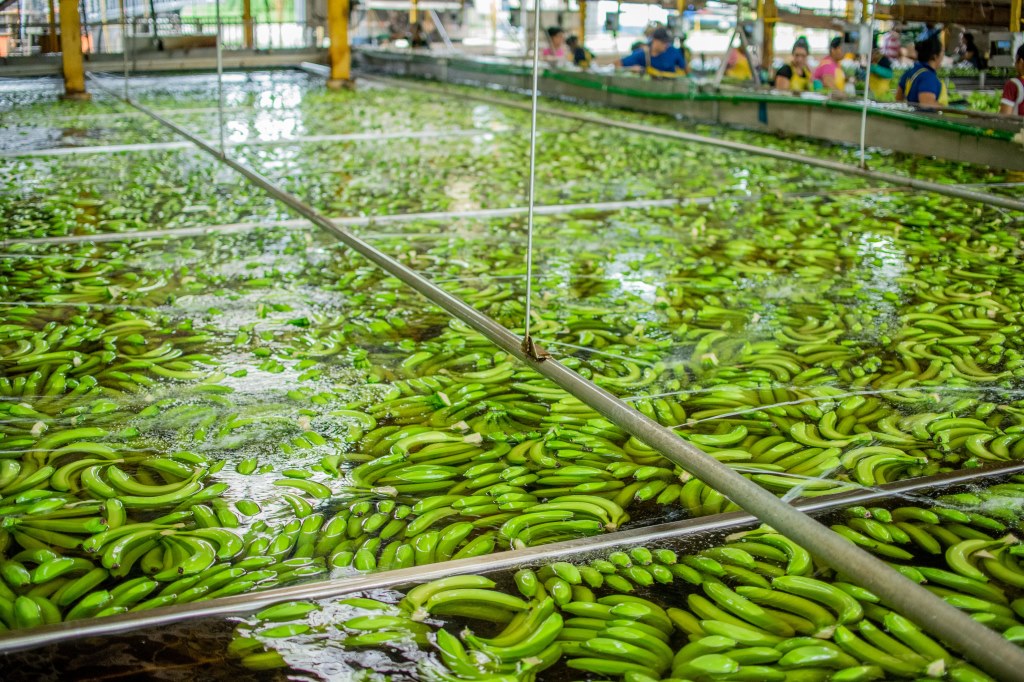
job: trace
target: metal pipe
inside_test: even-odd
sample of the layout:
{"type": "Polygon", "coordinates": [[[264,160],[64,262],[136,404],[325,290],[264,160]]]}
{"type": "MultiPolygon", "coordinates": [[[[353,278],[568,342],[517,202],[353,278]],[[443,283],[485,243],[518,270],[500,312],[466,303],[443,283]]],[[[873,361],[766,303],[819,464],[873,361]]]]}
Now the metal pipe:
{"type": "MultiPolygon", "coordinates": [[[[710,145],[791,162],[823,168],[846,174],[869,178],[892,184],[904,186],[986,204],[1024,213],[1024,201],[966,189],[958,185],[936,183],[903,176],[897,174],[865,169],[850,164],[722,139],[709,137],[646,125],[624,122],[598,116],[542,107],[538,110],[543,114],[567,118],[605,127],[614,127],[644,134],[666,137],[694,143],[710,145]]],[[[458,98],[477,101],[529,111],[529,105],[459,91],[458,98]]],[[[447,93],[446,89],[417,83],[413,84],[374,75],[372,78],[403,87],[436,93],[447,93]]]]}
{"type": "Polygon", "coordinates": [[[446,49],[450,52],[454,50],[453,44],[446,30],[440,17],[434,9],[429,9],[428,11],[436,29],[441,37],[446,49]]]}
{"type": "MultiPolygon", "coordinates": [[[[533,360],[522,348],[523,340],[502,325],[348,231],[341,228],[302,201],[278,187],[256,171],[227,157],[218,158],[269,194],[409,286],[435,304],[472,327],[495,344],[673,462],[718,491],[763,522],[769,524],[837,570],[842,571],[929,632],[952,645],[987,672],[999,678],[1014,679],[1024,667],[1024,651],[912,581],[866,551],[853,544],[711,456],[554,359],[533,360]]],[[[183,128],[131,100],[130,104],[153,118],[216,157],[215,149],[183,128]]]]}
{"type": "MultiPolygon", "coordinates": [[[[0,241],[0,248],[16,244],[64,244],[90,242],[112,242],[141,240],[157,238],[170,239],[254,230],[280,228],[289,229],[307,226],[309,222],[305,218],[270,222],[248,222],[199,226],[158,230],[145,230],[34,238],[16,238],[0,241]]],[[[409,222],[444,222],[463,220],[490,220],[519,216],[527,213],[528,207],[514,206],[504,208],[393,214],[374,216],[351,216],[331,219],[336,225],[344,227],[362,227],[409,222]]],[[[565,215],[580,212],[598,212],[681,206],[704,206],[721,200],[721,197],[685,197],[669,199],[641,199],[635,200],[534,206],[535,215],[565,215]]],[[[445,232],[426,235],[418,233],[400,233],[406,239],[464,237],[479,237],[479,235],[445,232]]],[[[785,200],[835,194],[827,191],[820,192],[806,191],[770,195],[776,200],[785,200]]],[[[764,198],[763,194],[740,195],[729,199],[736,202],[755,202],[764,198]]],[[[873,188],[842,191],[846,194],[870,192],[877,193],[902,189],[873,188]]],[[[361,233],[364,238],[382,238],[383,234],[361,233]]]]}
{"type": "MultiPolygon", "coordinates": [[[[318,581],[201,602],[195,602],[106,618],[76,621],[0,635],[0,652],[9,653],[57,643],[68,639],[139,633],[144,629],[204,618],[245,616],[277,603],[294,600],[326,599],[378,589],[392,589],[458,574],[489,573],[559,560],[572,560],[574,555],[590,558],[595,552],[613,550],[633,545],[648,545],[658,542],[686,540],[699,536],[739,531],[757,522],[752,516],[738,512],[690,519],[517,550],[494,553],[485,556],[325,581],[318,581]]],[[[1024,472],[1024,464],[1015,464],[1008,467],[990,467],[941,475],[908,483],[890,484],[879,488],[801,500],[795,503],[803,512],[821,514],[854,505],[881,504],[884,500],[904,497],[1024,472]]]]}
{"type": "MultiPolygon", "coordinates": [[[[371,132],[325,135],[315,135],[292,138],[262,139],[226,141],[226,147],[284,146],[323,142],[354,141],[378,141],[392,139],[434,139],[472,137],[483,137],[518,132],[511,128],[493,130],[475,129],[427,130],[415,131],[371,132]]],[[[189,142],[159,142],[157,143],[137,143],[117,145],[68,146],[28,150],[0,151],[0,158],[19,157],[33,157],[154,151],[189,148],[189,142]]]]}

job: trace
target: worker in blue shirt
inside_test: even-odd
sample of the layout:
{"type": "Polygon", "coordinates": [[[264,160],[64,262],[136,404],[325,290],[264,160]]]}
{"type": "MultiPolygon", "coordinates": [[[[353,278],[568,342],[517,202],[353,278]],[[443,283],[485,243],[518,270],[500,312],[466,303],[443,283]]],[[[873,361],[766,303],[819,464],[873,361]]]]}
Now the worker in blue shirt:
{"type": "Polygon", "coordinates": [[[672,37],[665,28],[658,28],[653,32],[649,43],[641,46],[629,55],[617,61],[617,66],[660,78],[681,76],[686,74],[686,64],[683,52],[678,48],[672,45],[672,37]]]}
{"type": "Polygon", "coordinates": [[[949,101],[946,87],[935,71],[941,64],[943,57],[943,49],[939,38],[934,36],[915,44],[917,55],[916,61],[912,68],[905,72],[900,79],[896,94],[896,100],[917,105],[921,108],[935,108],[948,105],[949,101]]]}

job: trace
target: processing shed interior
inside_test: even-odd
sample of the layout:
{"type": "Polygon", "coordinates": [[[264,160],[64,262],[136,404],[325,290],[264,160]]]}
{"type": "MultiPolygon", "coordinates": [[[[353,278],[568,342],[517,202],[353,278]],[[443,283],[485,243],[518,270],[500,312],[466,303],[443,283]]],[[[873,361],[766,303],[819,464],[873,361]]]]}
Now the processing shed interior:
{"type": "MultiPolygon", "coordinates": [[[[865,146],[679,113],[664,92],[657,110],[497,81],[455,76],[457,61],[373,47],[353,73],[338,42],[320,65],[159,73],[82,68],[81,86],[68,74],[0,79],[0,654],[4,679],[569,681],[1019,679],[1024,637],[1024,294],[1019,122],[1005,116],[973,133],[933,112],[888,113],[865,146]],[[959,140],[961,153],[905,154],[884,143],[883,125],[959,140]]],[[[526,59],[517,72],[557,82],[557,72],[526,59]]],[[[715,107],[765,105],[719,93],[715,107]]]]}

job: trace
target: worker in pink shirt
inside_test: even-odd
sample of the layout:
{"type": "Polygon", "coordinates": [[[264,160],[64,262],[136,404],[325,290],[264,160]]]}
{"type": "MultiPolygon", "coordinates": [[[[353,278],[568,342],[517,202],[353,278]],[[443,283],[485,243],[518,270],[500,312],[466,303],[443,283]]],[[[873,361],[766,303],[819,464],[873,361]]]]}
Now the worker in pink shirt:
{"type": "Polygon", "coordinates": [[[566,46],[565,33],[562,28],[556,26],[547,29],[549,41],[549,45],[542,50],[541,57],[544,60],[556,64],[567,61],[569,55],[566,46]]]}
{"type": "Polygon", "coordinates": [[[828,56],[822,59],[814,70],[812,75],[815,82],[820,84],[824,89],[836,92],[843,93],[845,88],[845,75],[840,64],[844,55],[842,47],[842,38],[838,36],[830,40],[828,56]]]}

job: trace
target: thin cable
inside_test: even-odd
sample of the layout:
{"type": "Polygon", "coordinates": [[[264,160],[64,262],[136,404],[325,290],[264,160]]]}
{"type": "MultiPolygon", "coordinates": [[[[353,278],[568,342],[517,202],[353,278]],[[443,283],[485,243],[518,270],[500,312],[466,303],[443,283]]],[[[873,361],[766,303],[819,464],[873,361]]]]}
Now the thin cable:
{"type": "Polygon", "coordinates": [[[875,6],[873,3],[870,18],[866,16],[862,18],[863,26],[867,28],[868,35],[866,39],[862,38],[866,46],[866,50],[864,55],[866,72],[864,87],[864,92],[860,131],[860,165],[861,169],[866,169],[866,136],[867,116],[869,100],[871,70],[871,58],[873,39],[873,28],[875,13],[875,6]]]}
{"type": "Polygon", "coordinates": [[[225,157],[224,120],[223,77],[222,42],[222,31],[220,5],[220,0],[216,0],[215,4],[216,22],[216,62],[217,66],[218,126],[220,155],[225,157]]]}
{"type": "Polygon", "coordinates": [[[531,320],[532,278],[533,259],[532,257],[535,197],[536,149],[540,54],[539,49],[540,21],[540,0],[535,0],[534,40],[533,53],[533,81],[531,115],[530,150],[529,165],[528,216],[527,246],[526,251],[526,292],[524,334],[524,347],[528,347],[530,340],[531,320]]]}

